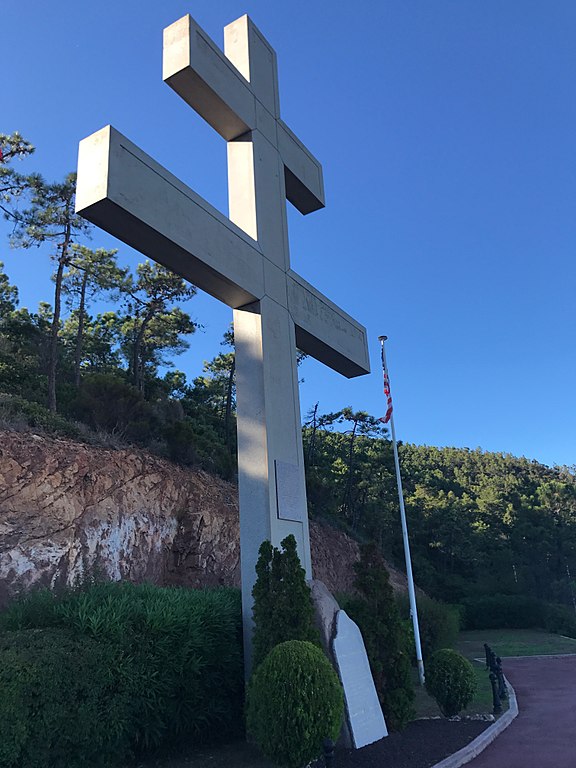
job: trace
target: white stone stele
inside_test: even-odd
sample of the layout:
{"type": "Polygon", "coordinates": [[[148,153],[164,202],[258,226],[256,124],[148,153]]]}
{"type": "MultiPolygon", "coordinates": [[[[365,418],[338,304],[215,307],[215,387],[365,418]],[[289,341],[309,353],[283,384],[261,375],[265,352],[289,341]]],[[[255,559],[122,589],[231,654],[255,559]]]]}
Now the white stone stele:
{"type": "Polygon", "coordinates": [[[241,564],[246,671],[251,665],[252,593],[259,545],[267,538],[276,546],[289,534],[295,535],[301,563],[310,579],[311,568],[296,358],[296,347],[350,378],[370,372],[365,329],[290,269],[286,199],[305,215],[324,206],[322,167],[280,118],[276,53],[246,15],[225,27],[225,51],[221,51],[189,15],[164,30],[163,79],[228,142],[229,219],[109,125],[81,142],[79,150],[76,210],[84,217],[233,308],[236,357],[241,564]]]}
{"type": "Polygon", "coordinates": [[[341,609],[336,616],[336,633],[332,643],[332,649],[344,691],[346,712],[350,733],[354,748],[360,748],[388,736],[388,732],[372,676],[363,640],[359,628],[341,609]]]}

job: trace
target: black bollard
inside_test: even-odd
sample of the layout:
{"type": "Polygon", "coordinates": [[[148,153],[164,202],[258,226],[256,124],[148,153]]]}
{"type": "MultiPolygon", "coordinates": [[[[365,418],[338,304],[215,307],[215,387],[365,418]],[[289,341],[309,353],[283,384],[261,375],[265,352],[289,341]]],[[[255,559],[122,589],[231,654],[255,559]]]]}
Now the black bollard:
{"type": "Polygon", "coordinates": [[[323,749],[325,768],[332,768],[334,755],[335,751],[335,744],[333,740],[327,738],[323,740],[323,749]]]}
{"type": "Polygon", "coordinates": [[[491,650],[488,644],[484,642],[484,646],[486,661],[486,669],[490,669],[490,658],[491,650]]]}
{"type": "Polygon", "coordinates": [[[491,672],[496,672],[496,656],[494,652],[495,651],[490,650],[489,668],[491,672]]]}
{"type": "Polygon", "coordinates": [[[489,677],[492,689],[493,703],[493,714],[496,715],[500,714],[502,711],[502,707],[498,689],[497,675],[493,672],[490,672],[489,677]]]}
{"type": "Polygon", "coordinates": [[[506,699],[508,695],[507,689],[504,678],[501,659],[500,657],[496,657],[496,673],[497,677],[499,698],[502,699],[506,699]]]}

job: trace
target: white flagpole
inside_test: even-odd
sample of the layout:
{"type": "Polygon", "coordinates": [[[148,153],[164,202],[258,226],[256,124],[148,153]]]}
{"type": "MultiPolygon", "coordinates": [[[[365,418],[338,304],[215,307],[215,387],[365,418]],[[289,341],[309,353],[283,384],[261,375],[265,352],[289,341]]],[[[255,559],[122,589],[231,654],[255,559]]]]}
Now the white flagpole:
{"type": "MultiPolygon", "coordinates": [[[[425,677],[421,646],[419,627],[416,603],[415,591],[412,568],[409,541],[402,485],[394,422],[393,410],[390,416],[390,424],[399,499],[404,550],[411,616],[413,625],[419,680],[421,685],[424,685],[425,677]]],[[[381,354],[383,374],[389,380],[384,346],[387,336],[378,336],[381,346],[381,354]]]]}

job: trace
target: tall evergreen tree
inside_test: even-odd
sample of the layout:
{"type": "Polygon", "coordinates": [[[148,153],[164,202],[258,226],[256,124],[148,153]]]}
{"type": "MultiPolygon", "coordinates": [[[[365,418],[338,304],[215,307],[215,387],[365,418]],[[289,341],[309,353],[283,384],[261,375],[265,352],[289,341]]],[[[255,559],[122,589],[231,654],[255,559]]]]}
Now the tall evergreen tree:
{"type": "Polygon", "coordinates": [[[74,209],[76,177],[74,173],[67,175],[62,183],[47,183],[40,177],[30,179],[31,205],[19,215],[12,241],[13,246],[27,248],[45,243],[52,243],[54,249],[50,256],[56,264],[53,312],[49,349],[48,370],[48,407],[53,412],[57,411],[56,381],[58,358],[58,340],[60,329],[62,284],[65,269],[70,266],[73,245],[77,242],[78,237],[87,235],[91,227],[83,218],[76,214],[74,209]]]}
{"type": "Polygon", "coordinates": [[[292,534],[281,542],[281,550],[273,547],[269,541],[264,541],[260,547],[256,570],[257,578],[252,594],[254,598],[253,615],[254,619],[253,664],[256,669],[273,647],[288,640],[304,640],[319,644],[319,635],[314,625],[314,611],[309,587],[306,583],[305,572],[298,557],[296,540],[292,534]]]}
{"type": "Polygon", "coordinates": [[[124,337],[123,352],[128,360],[130,374],[133,382],[139,391],[143,391],[146,365],[156,366],[162,362],[162,350],[169,350],[175,355],[187,349],[188,343],[183,337],[193,334],[198,326],[188,314],[174,304],[188,300],[196,295],[197,289],[169,270],[147,260],[137,266],[136,278],[129,278],[125,286],[127,315],[123,323],[122,332],[124,337]]]}
{"type": "Polygon", "coordinates": [[[73,307],[77,301],[76,314],[76,331],[74,361],[74,382],[76,387],[80,387],[80,374],[84,342],[85,326],[88,319],[87,310],[91,301],[99,294],[106,291],[119,294],[127,278],[127,270],[118,267],[116,258],[117,250],[107,250],[100,248],[96,250],[92,250],[85,246],[74,244],[71,249],[71,255],[68,269],[63,276],[63,291],[67,297],[69,305],[73,307]]]}
{"type": "Polygon", "coordinates": [[[361,546],[359,562],[355,564],[356,577],[354,585],[361,597],[352,599],[344,605],[345,609],[358,624],[361,630],[379,698],[387,721],[391,730],[401,730],[414,716],[414,694],[411,678],[407,631],[402,621],[383,558],[374,543],[361,546]]]}
{"type": "Polygon", "coordinates": [[[0,209],[9,220],[16,218],[15,204],[22,193],[28,187],[31,177],[17,173],[11,163],[16,159],[23,159],[34,152],[34,148],[31,143],[24,139],[18,131],[11,134],[0,133],[0,209]]]}
{"type": "Polygon", "coordinates": [[[8,276],[4,271],[4,263],[0,260],[0,322],[11,313],[14,312],[18,304],[18,290],[16,286],[10,284],[8,276]]]}

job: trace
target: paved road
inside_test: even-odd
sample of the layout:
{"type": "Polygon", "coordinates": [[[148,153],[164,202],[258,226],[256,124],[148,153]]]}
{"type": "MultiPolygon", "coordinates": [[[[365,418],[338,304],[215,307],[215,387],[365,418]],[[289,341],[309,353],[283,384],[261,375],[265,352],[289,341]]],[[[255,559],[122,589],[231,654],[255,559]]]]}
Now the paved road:
{"type": "Polygon", "coordinates": [[[528,658],[503,659],[503,667],[517,694],[519,714],[509,727],[488,747],[476,758],[469,763],[470,768],[576,768],[576,655],[566,657],[559,656],[528,658]]]}

